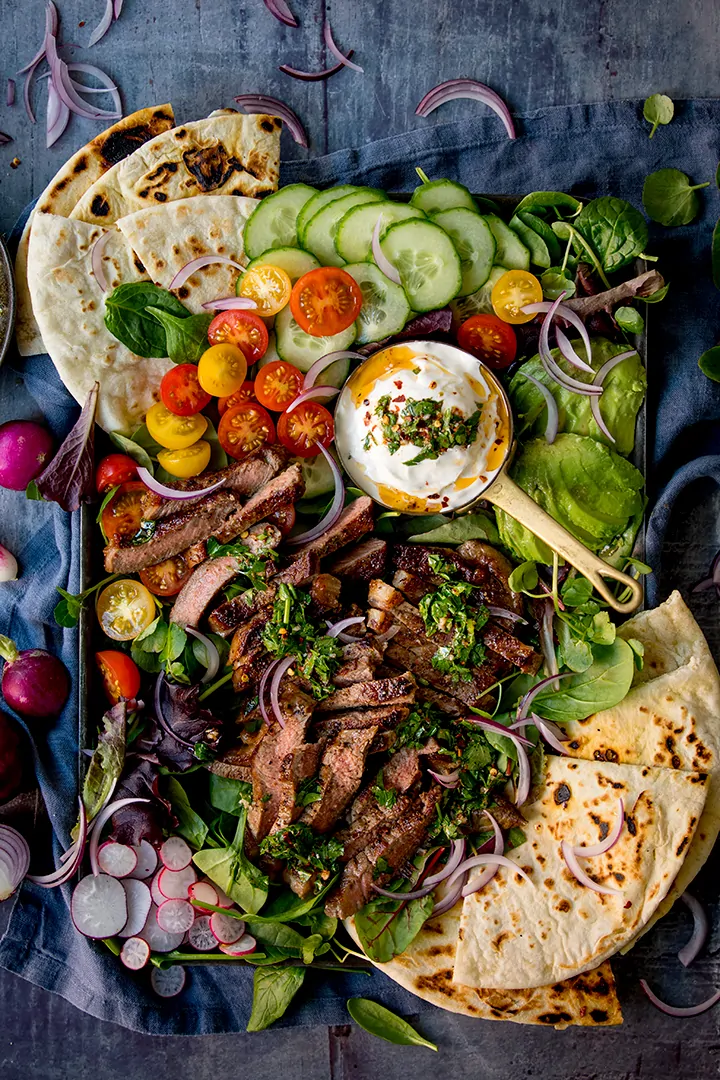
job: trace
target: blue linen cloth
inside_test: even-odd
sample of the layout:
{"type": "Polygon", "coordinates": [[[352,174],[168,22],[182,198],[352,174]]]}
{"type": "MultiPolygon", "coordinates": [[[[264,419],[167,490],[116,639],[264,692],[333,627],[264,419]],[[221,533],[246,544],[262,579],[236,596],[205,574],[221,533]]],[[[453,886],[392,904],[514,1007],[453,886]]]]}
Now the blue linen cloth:
{"type": "MultiPolygon", "coordinates": [[[[649,141],[641,103],[629,102],[545,109],[518,121],[519,138],[509,142],[497,118],[471,113],[464,122],[418,128],[407,134],[310,161],[284,164],[282,183],[302,181],[323,186],[349,182],[379,186],[390,191],[409,191],[417,184],[415,165],[431,176],[460,180],[475,192],[510,194],[551,189],[570,191],[581,197],[612,193],[640,206],[643,178],[657,168],[675,166],[690,174],[694,183],[713,179],[720,154],[720,101],[677,103],[675,120],[649,141]]],[[[720,485],[720,389],[697,370],[697,356],[716,342],[718,297],[710,276],[710,241],[713,224],[720,214],[720,200],[714,184],[701,193],[702,215],[689,227],[667,230],[652,225],[649,250],[661,257],[659,268],[672,285],[667,302],[649,309],[648,487],[653,509],[647,536],[648,559],[656,571],[648,587],[651,604],[663,597],[662,544],[675,499],[694,480],[710,477],[720,485]]],[[[69,913],[70,888],[46,891],[27,884],[14,899],[12,917],[0,944],[0,965],[61,996],[93,1015],[146,1033],[194,1035],[244,1030],[250,1011],[252,973],[235,967],[190,967],[187,987],[179,998],[163,1002],[150,992],[147,972],[133,975],[102,947],[74,931],[69,913]]],[[[52,617],[57,585],[78,591],[80,546],[78,515],[70,517],[53,505],[26,501],[23,493],[0,491],[0,540],[16,554],[23,570],[18,581],[1,586],[0,631],[15,639],[19,647],[44,646],[61,656],[73,676],[73,694],[58,723],[31,725],[37,773],[55,832],[55,856],[65,849],[76,814],[78,632],[56,628],[52,617]]],[[[345,998],[370,995],[396,1011],[415,1014],[431,1008],[377,972],[371,979],[364,975],[311,974],[281,1025],[346,1023],[345,998]]],[[[46,356],[23,361],[10,355],[0,375],[0,420],[43,416],[60,439],[79,413],[46,356]]]]}

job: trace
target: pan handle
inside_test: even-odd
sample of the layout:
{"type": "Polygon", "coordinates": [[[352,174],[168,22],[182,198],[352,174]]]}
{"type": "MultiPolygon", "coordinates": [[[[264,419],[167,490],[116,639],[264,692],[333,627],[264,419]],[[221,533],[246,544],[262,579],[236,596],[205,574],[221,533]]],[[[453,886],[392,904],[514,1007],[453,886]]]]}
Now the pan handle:
{"type": "Polygon", "coordinates": [[[622,614],[630,614],[639,607],[643,599],[642,585],[634,578],[616,569],[592,552],[546,512],[532,499],[505,473],[501,473],[483,495],[486,500],[498,506],[548,545],[587,578],[602,597],[613,609],[622,614]],[[604,578],[609,578],[625,585],[631,592],[631,599],[621,603],[606,585],[604,578]]]}

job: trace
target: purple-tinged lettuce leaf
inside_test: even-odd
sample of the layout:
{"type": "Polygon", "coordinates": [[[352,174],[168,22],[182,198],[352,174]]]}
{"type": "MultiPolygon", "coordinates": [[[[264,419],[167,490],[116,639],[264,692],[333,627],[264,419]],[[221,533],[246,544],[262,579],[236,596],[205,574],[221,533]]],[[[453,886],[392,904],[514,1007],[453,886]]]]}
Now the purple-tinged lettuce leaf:
{"type": "Polygon", "coordinates": [[[452,313],[450,308],[443,308],[418,315],[411,319],[399,333],[377,342],[362,346],[356,350],[363,355],[368,356],[396,342],[435,335],[446,335],[450,333],[452,322],[452,313]]]}
{"type": "Polygon", "coordinates": [[[48,466],[35,481],[37,489],[44,499],[56,502],[67,512],[77,511],[83,501],[88,501],[94,493],[94,433],[99,385],[96,381],[88,395],[80,416],[48,466]]]}
{"type": "Polygon", "coordinates": [[[83,799],[89,822],[93,819],[108,800],[121,776],[125,760],[127,705],[123,699],[103,715],[103,729],[100,733],[97,746],[93,754],[83,786],[83,799]]]}

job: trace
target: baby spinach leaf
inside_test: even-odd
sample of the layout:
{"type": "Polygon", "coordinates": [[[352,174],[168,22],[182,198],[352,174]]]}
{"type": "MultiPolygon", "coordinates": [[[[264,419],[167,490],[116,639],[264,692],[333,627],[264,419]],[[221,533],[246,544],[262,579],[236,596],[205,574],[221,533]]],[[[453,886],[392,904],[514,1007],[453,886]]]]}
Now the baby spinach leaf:
{"type": "Polygon", "coordinates": [[[254,981],[252,1011],[247,1027],[248,1032],[263,1030],[284,1015],[293,998],[302,985],[306,971],[300,967],[287,967],[285,968],[260,968],[255,971],[254,981]]]}
{"type": "Polygon", "coordinates": [[[209,802],[214,808],[228,813],[237,816],[248,791],[248,785],[242,781],[215,775],[211,773],[209,777],[209,802]]]}
{"type": "Polygon", "coordinates": [[[152,475],[154,471],[154,463],[146,449],[132,439],[125,436],[118,432],[111,432],[110,437],[111,441],[122,451],[130,456],[142,467],[146,468],[152,475]]]}
{"type": "Polygon", "coordinates": [[[544,242],[547,248],[552,262],[559,261],[562,257],[561,247],[555,234],[548,223],[541,217],[529,211],[520,211],[515,214],[521,221],[525,225],[533,230],[544,242]]]}
{"type": "Polygon", "coordinates": [[[583,203],[572,196],[562,192],[542,191],[529,193],[520,202],[516,208],[515,213],[519,215],[524,211],[541,212],[550,209],[567,212],[567,216],[575,216],[581,211],[583,203]]]}
{"type": "Polygon", "coordinates": [[[563,295],[570,297],[574,295],[576,291],[576,287],[574,279],[560,267],[551,267],[540,276],[544,299],[554,300],[563,295]]]}
{"type": "Polygon", "coordinates": [[[285,922],[297,921],[307,916],[316,909],[321,913],[323,899],[336,883],[335,875],[327,883],[320,892],[305,899],[300,898],[290,890],[283,891],[274,899],[261,918],[267,922],[274,921],[286,923],[285,922]]]}
{"type": "Polygon", "coordinates": [[[710,379],[716,382],[720,382],[720,346],[714,346],[701,355],[698,361],[698,365],[701,371],[710,379]]]}
{"type": "Polygon", "coordinates": [[[508,580],[508,584],[511,591],[516,593],[527,592],[533,592],[537,589],[538,583],[538,577],[537,564],[533,561],[527,561],[522,563],[513,570],[509,576],[508,580]]]}
{"type": "Polygon", "coordinates": [[[254,914],[260,911],[268,896],[268,879],[258,868],[253,865],[244,853],[243,847],[247,818],[247,806],[243,804],[239,816],[235,837],[231,845],[226,848],[204,849],[193,855],[193,862],[232,899],[247,913],[254,914]]]}
{"type": "Polygon", "coordinates": [[[201,817],[193,810],[185,790],[181,784],[176,778],[169,776],[166,780],[166,791],[171,803],[174,815],[177,819],[177,824],[174,831],[186,839],[191,846],[196,849],[201,849],[206,841],[208,833],[208,827],[201,817]]]}
{"type": "Polygon", "coordinates": [[[652,125],[649,138],[653,137],[659,125],[666,125],[670,123],[674,115],[674,103],[667,95],[661,94],[653,94],[647,98],[644,103],[643,112],[644,119],[652,125]]]}
{"type": "Polygon", "coordinates": [[[468,540],[487,540],[493,543],[499,543],[499,538],[495,523],[488,515],[482,512],[476,512],[456,517],[451,520],[437,515],[443,522],[435,527],[406,537],[412,542],[458,544],[468,540]]]}
{"type": "Polygon", "coordinates": [[[407,1022],[383,1006],[371,1000],[362,998],[352,998],[347,1001],[347,1009],[352,1019],[362,1028],[369,1033],[388,1042],[400,1045],[410,1045],[426,1047],[437,1052],[438,1046],[425,1039],[407,1022]]]}
{"type": "Polygon", "coordinates": [[[594,657],[592,665],[585,671],[561,682],[559,691],[541,691],[534,700],[534,709],[541,717],[561,722],[584,719],[596,712],[613,707],[623,700],[630,688],[635,668],[633,651],[624,639],[616,638],[612,645],[598,645],[593,649],[594,657]]]}
{"type": "Polygon", "coordinates": [[[159,307],[149,306],[145,310],[164,327],[166,338],[166,354],[175,364],[188,363],[196,363],[208,346],[207,332],[213,317],[210,313],[202,313],[180,317],[159,307]]]}
{"type": "Polygon", "coordinates": [[[667,168],[649,174],[644,182],[642,199],[645,210],[651,219],[667,227],[681,226],[691,223],[698,214],[701,206],[696,191],[709,185],[710,181],[695,185],[691,185],[689,176],[677,169],[667,168]]]}
{"type": "Polygon", "coordinates": [[[643,331],[645,324],[643,317],[635,308],[628,306],[621,306],[616,309],[614,313],[614,318],[620,328],[632,334],[639,334],[643,331]]]}
{"type": "Polygon", "coordinates": [[[151,307],[168,312],[179,318],[186,318],[189,313],[182,303],[171,293],[150,282],[143,281],[120,285],[106,299],[105,324],[109,332],[140,357],[167,357],[168,353],[165,329],[147,309],[151,307]]]}
{"type": "Polygon", "coordinates": [[[597,254],[604,271],[611,273],[630,263],[644,250],[648,240],[648,227],[641,213],[625,200],[609,196],[603,196],[590,202],[577,217],[574,224],[576,229],[597,254]]]}

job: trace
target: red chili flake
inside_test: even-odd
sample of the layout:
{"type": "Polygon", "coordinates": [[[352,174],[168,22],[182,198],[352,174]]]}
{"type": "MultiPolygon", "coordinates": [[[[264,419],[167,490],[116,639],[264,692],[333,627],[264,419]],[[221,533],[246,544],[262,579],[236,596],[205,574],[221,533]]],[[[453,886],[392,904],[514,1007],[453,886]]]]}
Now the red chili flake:
{"type": "Polygon", "coordinates": [[[406,401],[406,396],[404,395],[399,395],[399,396],[393,399],[392,398],[393,403],[402,403],[406,401]]]}
{"type": "Polygon", "coordinates": [[[449,502],[449,498],[447,497],[443,497],[442,502],[443,507],[447,506],[449,502]]]}
{"type": "Polygon", "coordinates": [[[394,381],[394,385],[395,385],[397,389],[402,389],[402,380],[396,380],[398,381],[394,381]]]}
{"type": "Polygon", "coordinates": [[[437,383],[436,381],[432,381],[429,385],[429,388],[433,390],[437,387],[437,383]]]}
{"type": "Polygon", "coordinates": [[[427,497],[434,500],[439,499],[440,497],[439,493],[434,493],[427,497]]]}
{"type": "Polygon", "coordinates": [[[84,27],[86,24],[85,20],[83,20],[79,22],[78,25],[80,28],[84,27]]]}
{"type": "Polygon", "coordinates": [[[365,415],[364,422],[365,426],[369,426],[371,422],[372,417],[370,411],[367,411],[365,415]]]}

